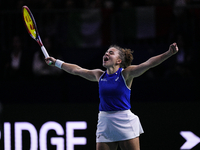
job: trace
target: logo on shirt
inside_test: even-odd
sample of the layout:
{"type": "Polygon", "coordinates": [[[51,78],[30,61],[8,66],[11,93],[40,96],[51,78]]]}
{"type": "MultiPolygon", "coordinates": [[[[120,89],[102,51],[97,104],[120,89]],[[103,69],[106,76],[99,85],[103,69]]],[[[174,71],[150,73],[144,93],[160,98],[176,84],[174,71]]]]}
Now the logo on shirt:
{"type": "Polygon", "coordinates": [[[107,81],[107,79],[101,79],[101,81],[107,81]]]}
{"type": "Polygon", "coordinates": [[[118,77],[114,80],[116,81],[120,78],[118,77]]]}

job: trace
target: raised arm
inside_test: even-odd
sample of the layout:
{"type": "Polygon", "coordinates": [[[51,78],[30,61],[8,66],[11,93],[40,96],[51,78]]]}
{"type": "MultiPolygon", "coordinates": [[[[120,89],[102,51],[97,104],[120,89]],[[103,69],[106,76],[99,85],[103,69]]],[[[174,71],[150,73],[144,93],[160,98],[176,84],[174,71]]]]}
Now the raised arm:
{"type": "Polygon", "coordinates": [[[169,46],[169,50],[162,54],[152,57],[143,63],[142,63],[138,65],[132,65],[128,67],[124,70],[123,74],[126,79],[134,79],[132,78],[137,77],[141,75],[145,72],[151,68],[152,68],[160,64],[167,59],[178,52],[178,48],[176,43],[174,43],[169,46]]]}
{"type": "Polygon", "coordinates": [[[56,63],[60,63],[59,66],[60,69],[62,69],[68,73],[75,75],[77,75],[91,81],[98,81],[100,77],[103,73],[104,72],[100,69],[95,69],[91,70],[85,69],[75,64],[74,64],[63,62],[52,57],[50,57],[45,59],[45,60],[48,65],[48,61],[52,61],[51,67],[52,66],[57,66],[56,63]]]}

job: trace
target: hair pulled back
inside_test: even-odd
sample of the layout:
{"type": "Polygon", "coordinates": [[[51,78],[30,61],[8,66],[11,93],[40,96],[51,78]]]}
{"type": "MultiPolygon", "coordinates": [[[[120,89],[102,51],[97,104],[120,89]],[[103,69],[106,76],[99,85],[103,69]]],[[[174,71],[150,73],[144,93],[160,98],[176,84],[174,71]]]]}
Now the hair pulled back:
{"type": "Polygon", "coordinates": [[[130,50],[132,49],[122,48],[116,45],[111,45],[110,48],[112,47],[118,50],[119,52],[120,60],[121,58],[122,62],[120,66],[120,67],[125,69],[126,68],[131,65],[133,58],[133,54],[132,56],[133,51],[130,50]]]}

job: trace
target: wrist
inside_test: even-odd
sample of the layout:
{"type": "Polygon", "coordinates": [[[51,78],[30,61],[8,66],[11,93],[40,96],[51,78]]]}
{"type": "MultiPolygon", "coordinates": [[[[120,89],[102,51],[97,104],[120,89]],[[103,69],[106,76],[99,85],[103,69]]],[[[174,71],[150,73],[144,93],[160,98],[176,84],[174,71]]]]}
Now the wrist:
{"type": "Polygon", "coordinates": [[[55,63],[55,66],[60,69],[63,69],[61,68],[63,63],[65,62],[63,61],[62,61],[58,59],[57,59],[55,63]]]}
{"type": "Polygon", "coordinates": [[[170,51],[172,50],[168,50],[167,52],[167,56],[170,57],[174,54],[170,51]]]}

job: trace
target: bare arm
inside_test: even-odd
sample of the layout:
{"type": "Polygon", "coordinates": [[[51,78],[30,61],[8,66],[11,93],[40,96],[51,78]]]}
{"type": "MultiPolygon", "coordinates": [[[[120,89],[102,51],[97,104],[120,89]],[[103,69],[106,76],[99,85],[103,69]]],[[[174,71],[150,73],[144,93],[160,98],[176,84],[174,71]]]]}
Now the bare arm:
{"type": "MultiPolygon", "coordinates": [[[[95,69],[91,70],[85,69],[75,64],[67,63],[64,62],[61,67],[61,69],[62,69],[68,73],[75,75],[77,75],[91,81],[98,81],[100,77],[103,73],[104,72],[100,69],[95,69]]],[[[52,61],[52,62],[51,66],[55,66],[56,59],[52,57],[48,57],[50,58],[46,58],[46,62],[48,65],[48,61],[52,61]]]]}
{"type": "Polygon", "coordinates": [[[162,54],[152,57],[145,62],[138,65],[132,65],[128,67],[124,70],[123,74],[126,80],[127,79],[131,80],[135,77],[137,77],[141,75],[145,72],[151,68],[152,68],[160,64],[167,59],[178,52],[178,48],[176,43],[174,43],[170,45],[169,50],[162,54]]]}

